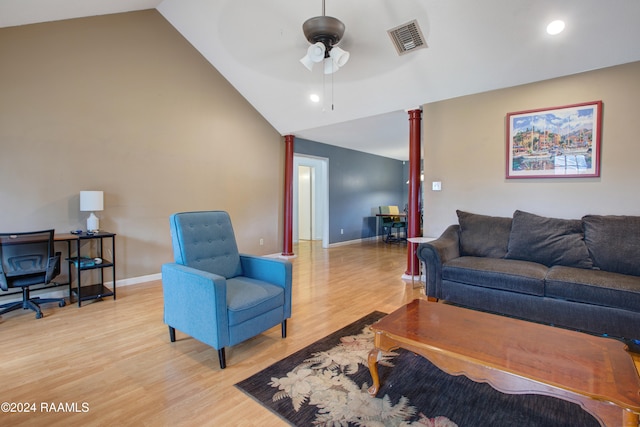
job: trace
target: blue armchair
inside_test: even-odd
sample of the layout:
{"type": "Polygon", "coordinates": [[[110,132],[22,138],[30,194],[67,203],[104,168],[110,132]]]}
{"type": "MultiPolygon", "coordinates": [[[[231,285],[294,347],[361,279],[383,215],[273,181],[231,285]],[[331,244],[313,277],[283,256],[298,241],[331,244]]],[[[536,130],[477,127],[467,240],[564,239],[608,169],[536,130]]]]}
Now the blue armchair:
{"type": "Polygon", "coordinates": [[[170,216],[170,225],[175,262],[164,264],[162,268],[162,278],[164,302],[164,322],[168,325],[171,342],[175,342],[175,328],[215,348],[218,352],[221,370],[225,368],[225,347],[236,345],[281,323],[282,338],[286,337],[286,320],[291,317],[292,267],[290,262],[278,259],[239,254],[230,218],[225,211],[180,212],[170,216]]]}

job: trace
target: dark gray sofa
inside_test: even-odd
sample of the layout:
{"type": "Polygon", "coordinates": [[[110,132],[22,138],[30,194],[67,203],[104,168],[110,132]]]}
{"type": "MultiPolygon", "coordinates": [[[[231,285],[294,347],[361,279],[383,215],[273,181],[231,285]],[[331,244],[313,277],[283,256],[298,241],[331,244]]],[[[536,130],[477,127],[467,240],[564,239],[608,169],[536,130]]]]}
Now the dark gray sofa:
{"type": "Polygon", "coordinates": [[[438,239],[418,246],[417,256],[426,266],[426,293],[429,297],[472,308],[602,335],[607,335],[625,340],[636,351],[640,338],[640,217],[588,215],[579,220],[550,218],[516,210],[512,218],[481,215],[457,211],[459,224],[449,226],[438,239]]]}

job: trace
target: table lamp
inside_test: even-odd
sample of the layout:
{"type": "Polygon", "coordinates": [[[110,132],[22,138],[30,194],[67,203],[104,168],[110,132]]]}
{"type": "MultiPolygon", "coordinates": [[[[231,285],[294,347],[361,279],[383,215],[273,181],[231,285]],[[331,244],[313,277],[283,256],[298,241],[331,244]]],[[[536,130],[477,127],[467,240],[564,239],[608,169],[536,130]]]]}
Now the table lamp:
{"type": "Polygon", "coordinates": [[[95,216],[94,211],[103,211],[103,191],[80,191],[80,211],[87,211],[91,212],[87,220],[87,232],[94,232],[99,230],[99,218],[95,216]]]}

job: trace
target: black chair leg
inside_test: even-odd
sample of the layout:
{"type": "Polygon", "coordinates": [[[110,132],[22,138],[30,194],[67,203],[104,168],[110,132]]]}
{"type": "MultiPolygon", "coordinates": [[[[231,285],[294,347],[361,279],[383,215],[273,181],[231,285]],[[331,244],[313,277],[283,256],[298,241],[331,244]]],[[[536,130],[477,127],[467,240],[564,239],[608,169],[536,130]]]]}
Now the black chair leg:
{"type": "Polygon", "coordinates": [[[171,342],[175,342],[176,341],[175,334],[175,328],[169,326],[169,330],[170,340],[171,342]]]}
{"type": "Polygon", "coordinates": [[[287,332],[287,321],[285,318],[281,324],[281,332],[282,338],[286,338],[287,332]]]}
{"type": "Polygon", "coordinates": [[[225,369],[226,367],[226,360],[225,353],[225,349],[224,347],[220,349],[219,348],[218,353],[220,363],[220,367],[221,369],[225,369]]]}
{"type": "Polygon", "coordinates": [[[23,302],[21,301],[15,301],[15,302],[4,304],[0,306],[1,310],[0,311],[0,315],[16,310],[23,308],[23,302]]]}
{"type": "Polygon", "coordinates": [[[29,309],[35,312],[35,319],[39,319],[43,317],[41,310],[38,304],[31,299],[29,289],[28,287],[23,287],[22,292],[23,290],[23,309],[29,309]]]}
{"type": "Polygon", "coordinates": [[[36,312],[35,318],[38,319],[43,317],[41,310],[38,304],[37,304],[31,300],[28,300],[24,302],[23,308],[26,309],[30,309],[36,312]]]}

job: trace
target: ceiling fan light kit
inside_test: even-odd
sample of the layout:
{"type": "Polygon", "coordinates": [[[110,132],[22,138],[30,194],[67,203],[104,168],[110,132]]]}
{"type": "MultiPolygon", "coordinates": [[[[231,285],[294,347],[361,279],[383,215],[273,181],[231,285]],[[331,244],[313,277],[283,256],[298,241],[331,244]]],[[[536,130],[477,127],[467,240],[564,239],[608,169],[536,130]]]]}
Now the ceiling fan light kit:
{"type": "Polygon", "coordinates": [[[341,21],[336,18],[325,15],[325,5],[323,0],[322,11],[323,15],[311,18],[303,23],[303,32],[308,42],[312,44],[308,49],[306,54],[300,61],[307,69],[312,70],[313,64],[325,60],[324,69],[324,74],[330,74],[336,71],[348,61],[349,57],[349,53],[336,46],[341,40],[345,30],[345,26],[341,21]]]}
{"type": "Polygon", "coordinates": [[[348,60],[350,55],[349,52],[345,51],[342,49],[336,46],[330,51],[330,55],[334,62],[340,67],[344,66],[348,60]]]}

